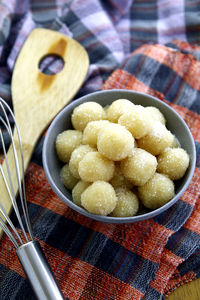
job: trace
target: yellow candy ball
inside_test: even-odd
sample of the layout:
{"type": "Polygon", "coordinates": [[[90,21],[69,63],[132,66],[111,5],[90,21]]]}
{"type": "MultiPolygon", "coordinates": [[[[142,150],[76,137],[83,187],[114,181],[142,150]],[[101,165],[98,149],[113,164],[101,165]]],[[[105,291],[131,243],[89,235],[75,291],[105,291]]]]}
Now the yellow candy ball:
{"type": "Polygon", "coordinates": [[[166,123],[166,121],[164,116],[158,108],[150,106],[146,106],[148,107],[145,107],[145,111],[149,116],[150,117],[155,121],[161,122],[164,126],[166,123]]]}
{"type": "Polygon", "coordinates": [[[161,153],[165,148],[169,147],[172,143],[174,138],[172,134],[162,123],[158,122],[154,122],[152,125],[152,130],[146,135],[137,141],[139,147],[149,152],[154,155],[157,155],[161,153]]]}
{"type": "Polygon", "coordinates": [[[115,123],[117,123],[120,116],[129,111],[134,107],[134,104],[130,101],[126,99],[119,99],[115,101],[108,107],[107,112],[107,119],[112,122],[115,123]]]}
{"type": "Polygon", "coordinates": [[[80,176],[83,181],[93,182],[99,180],[105,181],[109,181],[113,176],[115,167],[114,162],[109,160],[98,152],[88,152],[82,159],[79,164],[79,166],[78,171],[80,176]]]}
{"type": "Polygon", "coordinates": [[[118,124],[108,123],[100,130],[97,139],[97,148],[100,153],[109,159],[114,161],[118,161],[123,159],[129,155],[131,154],[132,150],[134,147],[134,139],[130,132],[124,127],[118,124]]]}
{"type": "Polygon", "coordinates": [[[126,187],[127,189],[131,189],[133,187],[133,183],[128,180],[124,175],[121,170],[120,165],[117,165],[116,163],[115,168],[114,175],[112,179],[110,181],[111,184],[115,189],[119,187],[126,187]]]}
{"type": "Polygon", "coordinates": [[[61,179],[64,185],[67,189],[72,190],[75,185],[76,185],[78,181],[77,178],[74,177],[70,171],[69,166],[68,164],[67,164],[63,166],[60,173],[61,179]]]}
{"type": "Polygon", "coordinates": [[[99,215],[105,216],[111,213],[114,209],[116,205],[117,201],[117,199],[115,191],[111,184],[108,183],[103,181],[97,181],[92,184],[82,193],[81,198],[81,204],[85,209],[91,213],[99,215]]]}
{"type": "Polygon", "coordinates": [[[71,118],[72,124],[74,128],[78,130],[83,131],[87,124],[92,121],[104,119],[106,115],[104,110],[102,106],[99,104],[95,102],[86,102],[76,107],[73,112],[71,118]]]}
{"type": "Polygon", "coordinates": [[[56,139],[56,151],[59,158],[62,162],[68,162],[72,153],[74,149],[80,145],[82,141],[82,132],[75,130],[66,130],[58,135],[56,139]]]}
{"type": "Polygon", "coordinates": [[[142,186],[138,187],[138,189],[139,197],[145,207],[152,209],[156,209],[164,205],[165,204],[174,197],[175,192],[174,191],[174,185],[173,181],[163,174],[155,173],[153,177],[145,184],[142,186]]]}
{"type": "Polygon", "coordinates": [[[140,110],[134,109],[124,114],[119,118],[118,123],[123,126],[124,126],[131,132],[134,137],[134,138],[139,139],[147,134],[151,131],[151,127],[152,121],[145,112],[143,109],[142,111],[140,110]]]}
{"type": "Polygon", "coordinates": [[[130,217],[135,216],[138,211],[139,207],[139,201],[137,195],[125,188],[119,188],[115,190],[117,198],[117,202],[116,206],[110,215],[114,217],[130,217]]]}
{"type": "Polygon", "coordinates": [[[69,162],[69,166],[70,170],[74,177],[80,179],[80,176],[78,171],[79,165],[79,164],[82,159],[87,153],[96,151],[96,150],[88,145],[81,145],[73,151],[69,162]]]}
{"type": "Polygon", "coordinates": [[[100,130],[104,125],[108,123],[108,121],[106,120],[100,120],[98,121],[93,121],[88,123],[83,132],[83,138],[82,140],[83,144],[88,144],[93,147],[96,147],[97,145],[97,137],[100,130]]]}
{"type": "Polygon", "coordinates": [[[157,166],[157,161],[155,157],[151,154],[144,150],[139,148],[135,148],[132,152],[132,155],[121,161],[121,169],[125,177],[127,177],[133,184],[137,186],[141,186],[145,184],[154,174],[156,170],[157,166]]]}
{"type": "Polygon", "coordinates": [[[90,184],[90,183],[82,181],[81,179],[74,187],[72,191],[72,195],[73,201],[76,205],[81,206],[81,195],[90,184]]]}
{"type": "Polygon", "coordinates": [[[167,175],[170,179],[175,180],[177,180],[183,177],[189,165],[189,156],[185,150],[181,148],[168,148],[158,156],[158,164],[157,171],[160,173],[167,175]]]}

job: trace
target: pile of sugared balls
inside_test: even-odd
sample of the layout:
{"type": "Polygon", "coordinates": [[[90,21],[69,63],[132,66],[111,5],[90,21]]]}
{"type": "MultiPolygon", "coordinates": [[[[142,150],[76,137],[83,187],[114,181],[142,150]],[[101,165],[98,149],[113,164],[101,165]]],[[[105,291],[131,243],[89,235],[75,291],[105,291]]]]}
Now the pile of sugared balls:
{"type": "Polygon", "coordinates": [[[181,148],[177,138],[165,127],[166,121],[162,113],[155,107],[144,107],[140,105],[136,105],[126,99],[118,99],[109,106],[103,107],[99,104],[95,102],[86,102],[76,107],[73,112],[71,118],[72,125],[74,129],[66,130],[58,135],[56,141],[56,151],[59,158],[64,164],[61,170],[61,179],[66,188],[72,190],[72,196],[74,203],[91,213],[104,216],[121,217],[130,217],[137,214],[140,206],[150,209],[155,209],[161,207],[174,197],[175,191],[174,181],[183,177],[189,165],[189,156],[185,150],[181,148]]]}

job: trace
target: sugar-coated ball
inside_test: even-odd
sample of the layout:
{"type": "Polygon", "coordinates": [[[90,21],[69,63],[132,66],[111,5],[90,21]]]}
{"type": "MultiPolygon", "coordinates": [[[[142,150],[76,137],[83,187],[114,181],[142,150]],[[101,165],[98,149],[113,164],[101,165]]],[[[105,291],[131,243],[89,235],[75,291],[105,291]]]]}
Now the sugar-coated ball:
{"type": "Polygon", "coordinates": [[[131,132],[134,137],[134,138],[139,139],[147,134],[151,131],[151,125],[152,121],[145,112],[145,110],[142,110],[134,109],[130,111],[125,113],[119,118],[118,123],[123,126],[124,126],[131,132]]]}
{"type": "Polygon", "coordinates": [[[95,102],[86,102],[76,107],[73,112],[72,115],[71,119],[73,127],[78,130],[83,131],[87,124],[92,121],[104,119],[106,115],[104,110],[102,106],[99,104],[95,102]]]}
{"type": "Polygon", "coordinates": [[[82,159],[87,153],[96,151],[96,150],[88,145],[81,145],[78,147],[73,151],[69,162],[69,166],[70,170],[74,177],[80,179],[80,176],[78,171],[79,165],[79,164],[82,159]]]}
{"type": "Polygon", "coordinates": [[[82,143],[84,144],[88,144],[93,147],[96,147],[97,145],[97,136],[101,128],[103,128],[104,125],[108,123],[108,121],[106,120],[101,120],[97,121],[93,121],[88,123],[83,132],[83,136],[82,143]]]}
{"type": "Polygon", "coordinates": [[[154,174],[156,170],[157,166],[157,161],[155,157],[151,154],[144,150],[139,148],[135,148],[132,152],[132,155],[121,161],[121,169],[125,177],[127,177],[133,184],[137,186],[141,186],[145,184],[154,174]]]}
{"type": "Polygon", "coordinates": [[[161,122],[164,126],[166,123],[166,121],[164,116],[158,108],[150,106],[146,106],[148,107],[145,107],[145,112],[147,112],[149,116],[150,117],[155,121],[161,122]]]}
{"type": "Polygon", "coordinates": [[[67,189],[72,190],[75,185],[77,184],[78,180],[78,179],[74,177],[70,171],[69,166],[68,164],[65,164],[62,168],[60,173],[61,179],[64,185],[67,189]]]}
{"type": "Polygon", "coordinates": [[[120,165],[119,166],[116,162],[115,168],[114,175],[112,179],[110,181],[111,185],[115,188],[122,187],[126,187],[127,189],[131,189],[133,187],[133,183],[128,180],[124,175],[121,170],[120,165]]]}
{"type": "Polygon", "coordinates": [[[117,202],[116,206],[110,215],[114,217],[130,217],[134,216],[138,212],[139,206],[139,201],[137,195],[133,193],[133,192],[125,188],[119,188],[115,190],[117,198],[117,202]]]}
{"type": "Polygon", "coordinates": [[[77,130],[66,130],[59,134],[58,135],[56,139],[56,151],[59,158],[62,162],[68,162],[70,158],[72,151],[81,144],[82,140],[82,132],[77,130]]]}
{"type": "Polygon", "coordinates": [[[168,148],[158,156],[158,164],[157,171],[160,173],[167,175],[170,179],[175,180],[177,180],[183,177],[189,165],[189,156],[185,150],[181,148],[168,148]]]}
{"type": "Polygon", "coordinates": [[[118,161],[123,159],[129,155],[131,154],[132,150],[134,147],[134,139],[131,133],[124,127],[119,124],[108,123],[99,131],[97,139],[97,148],[100,153],[109,159],[114,161],[118,161]]]}
{"type": "Polygon", "coordinates": [[[129,111],[134,107],[134,104],[130,101],[126,99],[119,99],[113,102],[112,103],[107,110],[107,119],[112,122],[115,123],[117,123],[120,116],[129,111]]]}
{"type": "Polygon", "coordinates": [[[153,177],[145,184],[142,186],[138,187],[138,189],[139,197],[145,207],[152,209],[156,209],[164,205],[170,200],[174,197],[175,192],[174,191],[174,184],[172,180],[170,179],[165,175],[157,173],[155,173],[153,177]]]}
{"type": "Polygon", "coordinates": [[[105,216],[111,213],[114,209],[116,205],[117,201],[117,199],[115,191],[111,184],[108,183],[104,181],[97,181],[92,184],[82,193],[81,198],[81,204],[85,209],[91,213],[105,216]]]}
{"type": "Polygon", "coordinates": [[[81,195],[90,184],[90,183],[82,181],[81,179],[74,187],[72,191],[72,195],[73,201],[76,205],[81,206],[81,195]]]}
{"type": "Polygon", "coordinates": [[[83,181],[93,182],[99,180],[105,181],[109,181],[113,176],[115,167],[114,162],[108,159],[98,152],[88,152],[82,159],[79,164],[79,166],[78,171],[80,176],[83,181]]]}
{"type": "Polygon", "coordinates": [[[139,147],[149,152],[154,155],[157,155],[161,153],[165,148],[169,147],[172,143],[174,138],[172,134],[162,123],[158,122],[154,122],[152,125],[152,130],[146,135],[140,139],[137,140],[138,146],[139,147]]]}

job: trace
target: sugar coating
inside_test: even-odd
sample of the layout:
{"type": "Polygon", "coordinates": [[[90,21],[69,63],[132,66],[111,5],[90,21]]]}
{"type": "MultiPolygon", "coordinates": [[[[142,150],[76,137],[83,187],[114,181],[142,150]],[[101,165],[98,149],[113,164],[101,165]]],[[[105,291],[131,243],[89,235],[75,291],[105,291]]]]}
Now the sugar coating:
{"type": "Polygon", "coordinates": [[[148,107],[145,107],[145,112],[148,113],[149,116],[155,121],[161,122],[164,126],[166,123],[166,121],[164,116],[158,108],[150,106],[146,106],[148,107]]]}
{"type": "Polygon", "coordinates": [[[134,138],[139,139],[141,138],[150,132],[151,130],[152,119],[147,116],[149,115],[145,113],[145,110],[132,109],[131,111],[125,113],[119,118],[118,123],[123,126],[124,126],[131,132],[134,137],[134,138]]]}
{"type": "Polygon", "coordinates": [[[90,152],[96,151],[96,150],[88,145],[81,145],[78,147],[72,152],[71,157],[69,162],[69,166],[70,170],[74,177],[80,179],[80,176],[78,171],[79,165],[80,162],[85,155],[90,152]]]}
{"type": "Polygon", "coordinates": [[[118,161],[123,159],[129,155],[134,147],[134,138],[130,132],[124,127],[119,124],[109,123],[108,123],[99,131],[97,139],[97,148],[100,153],[109,159],[114,161],[118,161]]]}
{"type": "Polygon", "coordinates": [[[108,120],[101,120],[97,121],[93,121],[88,123],[83,132],[83,138],[82,140],[83,144],[88,144],[93,147],[96,147],[97,145],[97,136],[100,130],[104,125],[108,123],[108,120]]]}
{"type": "Polygon", "coordinates": [[[175,180],[177,180],[183,177],[189,165],[189,156],[185,150],[181,148],[168,148],[158,156],[158,164],[157,171],[160,173],[167,175],[170,179],[175,180]]]}
{"type": "Polygon", "coordinates": [[[61,180],[66,188],[70,190],[72,190],[75,185],[77,184],[78,180],[78,179],[73,176],[69,168],[69,166],[70,165],[66,164],[62,167],[60,174],[61,180]]]}
{"type": "Polygon", "coordinates": [[[91,213],[105,216],[111,213],[114,209],[116,205],[117,201],[117,199],[115,191],[111,184],[108,183],[104,181],[96,181],[87,188],[81,195],[81,204],[85,209],[91,213]]]}
{"type": "Polygon", "coordinates": [[[139,147],[149,152],[154,155],[157,155],[161,153],[165,148],[169,147],[172,143],[174,138],[172,134],[162,123],[158,122],[154,122],[153,124],[152,122],[152,128],[151,132],[140,139],[137,140],[138,146],[139,147]]]}
{"type": "Polygon", "coordinates": [[[120,116],[129,111],[134,107],[134,104],[130,101],[126,99],[119,99],[117,100],[112,102],[112,103],[107,110],[107,119],[112,122],[115,123],[117,123],[120,116]]]}
{"type": "Polygon", "coordinates": [[[108,181],[113,177],[115,167],[114,162],[108,159],[98,152],[88,152],[82,159],[79,164],[78,173],[79,171],[80,178],[84,181],[94,182],[99,180],[108,181]]]}
{"type": "Polygon", "coordinates": [[[152,209],[155,209],[160,207],[164,205],[170,200],[174,197],[174,185],[173,181],[166,176],[167,175],[160,174],[156,172],[152,178],[145,184],[142,186],[138,187],[138,189],[139,197],[145,207],[152,209]]]}
{"type": "Polygon", "coordinates": [[[125,187],[128,189],[131,189],[133,187],[133,183],[132,183],[124,176],[120,167],[120,165],[116,164],[115,165],[115,169],[113,178],[110,181],[111,184],[114,188],[125,187]]]}
{"type": "Polygon", "coordinates": [[[114,217],[130,217],[135,216],[138,211],[139,207],[139,201],[137,195],[135,194],[131,191],[125,188],[119,188],[115,190],[117,198],[117,202],[116,206],[110,215],[114,217]]]}
{"type": "Polygon", "coordinates": [[[104,110],[102,106],[99,104],[95,102],[86,102],[76,107],[73,112],[71,118],[72,124],[74,128],[78,130],[83,131],[87,124],[92,121],[104,119],[106,115],[104,110]]]}
{"type": "Polygon", "coordinates": [[[75,148],[81,144],[82,140],[82,132],[75,130],[66,130],[58,135],[56,139],[56,151],[59,158],[62,162],[68,162],[70,158],[72,152],[75,148]]]}
{"type": "Polygon", "coordinates": [[[74,187],[72,191],[72,195],[73,201],[76,205],[81,206],[81,195],[90,184],[90,183],[82,181],[81,179],[74,187]]]}
{"type": "Polygon", "coordinates": [[[145,184],[154,174],[156,170],[157,166],[157,161],[155,157],[151,154],[144,150],[139,148],[135,148],[132,152],[132,155],[121,161],[121,169],[125,177],[127,177],[133,184],[137,186],[141,186],[145,184]]]}

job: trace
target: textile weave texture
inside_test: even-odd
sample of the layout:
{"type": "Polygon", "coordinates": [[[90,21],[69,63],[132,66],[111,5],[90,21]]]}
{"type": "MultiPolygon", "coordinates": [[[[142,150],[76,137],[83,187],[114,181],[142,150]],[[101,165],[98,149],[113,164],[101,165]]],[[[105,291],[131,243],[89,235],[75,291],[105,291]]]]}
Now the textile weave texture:
{"type": "MultiPolygon", "coordinates": [[[[35,238],[39,240],[64,294],[67,299],[150,299],[162,299],[179,286],[200,276],[200,138],[200,104],[199,100],[200,82],[200,47],[194,45],[199,43],[198,1],[96,1],[30,1],[2,1],[0,5],[0,95],[11,104],[10,85],[13,67],[18,54],[28,34],[36,27],[50,28],[71,36],[81,43],[86,49],[90,58],[90,66],[87,79],[78,96],[100,89],[126,89],[143,92],[154,96],[166,102],[176,110],[187,123],[195,140],[197,155],[197,161],[194,175],[191,184],[178,202],[165,212],[152,219],[132,224],[106,224],[91,220],[75,212],[68,207],[55,195],[47,181],[42,166],[41,153],[44,136],[38,143],[26,174],[26,187],[29,212],[35,238]]],[[[4,235],[0,245],[0,300],[36,299],[17,259],[14,248],[8,238],[4,235]]],[[[50,71],[58,69],[56,60],[47,65],[50,71]]],[[[18,229],[18,225],[13,213],[12,218],[18,229]]]]}

